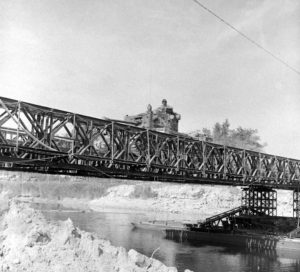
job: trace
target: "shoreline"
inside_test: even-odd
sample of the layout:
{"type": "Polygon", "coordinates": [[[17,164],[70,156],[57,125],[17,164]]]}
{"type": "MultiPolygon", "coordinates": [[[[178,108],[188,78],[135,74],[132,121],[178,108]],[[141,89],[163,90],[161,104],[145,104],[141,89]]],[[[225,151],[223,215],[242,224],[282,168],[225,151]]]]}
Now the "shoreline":
{"type": "MultiPolygon", "coordinates": [[[[20,200],[10,200],[9,209],[0,216],[0,236],[1,240],[0,249],[0,271],[11,271],[52,272],[61,271],[94,272],[98,271],[125,272],[154,272],[158,271],[163,272],[177,272],[176,267],[168,267],[161,262],[151,257],[147,257],[133,249],[127,251],[125,248],[113,246],[109,241],[98,237],[97,234],[83,231],[74,226],[73,222],[69,219],[65,221],[47,221],[40,211],[31,208],[29,203],[20,202],[20,200]]],[[[192,272],[186,269],[185,272],[192,272]]]]}
{"type": "MultiPolygon", "coordinates": [[[[109,179],[105,178],[101,179],[97,178],[67,176],[19,172],[0,171],[0,207],[4,199],[15,197],[27,199],[31,199],[32,202],[56,205],[62,205],[67,207],[85,210],[102,211],[112,210],[113,211],[125,210],[129,212],[140,213],[161,213],[168,214],[171,218],[196,221],[237,207],[241,205],[241,187],[214,185],[182,184],[165,182],[153,182],[109,179]]],[[[291,192],[287,191],[278,190],[278,216],[292,216],[292,196],[291,192]]]]}

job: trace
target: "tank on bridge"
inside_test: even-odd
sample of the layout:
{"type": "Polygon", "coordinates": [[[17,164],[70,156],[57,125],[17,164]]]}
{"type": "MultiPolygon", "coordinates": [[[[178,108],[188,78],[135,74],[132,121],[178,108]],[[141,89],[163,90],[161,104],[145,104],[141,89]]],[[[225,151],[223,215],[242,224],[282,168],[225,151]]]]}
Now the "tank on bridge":
{"type": "Polygon", "coordinates": [[[131,115],[133,116],[126,115],[124,119],[127,123],[128,122],[134,123],[138,127],[150,129],[162,132],[169,133],[178,133],[178,128],[179,120],[181,119],[181,115],[173,111],[173,107],[167,104],[167,99],[162,99],[162,105],[153,111],[151,105],[149,104],[145,113],[141,113],[136,115],[131,115]]]}

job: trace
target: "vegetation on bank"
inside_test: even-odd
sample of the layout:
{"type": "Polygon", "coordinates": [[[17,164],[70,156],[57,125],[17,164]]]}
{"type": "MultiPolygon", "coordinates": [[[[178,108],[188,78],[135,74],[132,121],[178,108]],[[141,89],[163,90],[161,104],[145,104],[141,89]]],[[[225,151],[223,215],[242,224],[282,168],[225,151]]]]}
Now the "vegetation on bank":
{"type": "Polygon", "coordinates": [[[227,118],[223,123],[216,122],[212,129],[204,128],[202,130],[198,130],[192,133],[194,137],[198,137],[204,134],[207,138],[212,138],[214,143],[230,146],[234,147],[262,152],[267,144],[266,143],[262,143],[259,135],[257,129],[247,128],[243,128],[240,126],[231,130],[229,122],[227,118]]]}

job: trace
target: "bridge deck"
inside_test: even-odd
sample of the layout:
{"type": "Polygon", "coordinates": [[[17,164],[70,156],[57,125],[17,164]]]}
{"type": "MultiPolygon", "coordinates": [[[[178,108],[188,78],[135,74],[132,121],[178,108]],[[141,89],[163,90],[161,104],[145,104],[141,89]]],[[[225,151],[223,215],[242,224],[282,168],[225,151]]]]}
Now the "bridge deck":
{"type": "Polygon", "coordinates": [[[201,141],[181,134],[168,134],[136,127],[126,123],[100,119],[14,100],[8,98],[0,97],[0,167],[26,171],[36,171],[52,173],[60,173],[136,179],[217,184],[238,186],[243,185],[262,185],[277,188],[293,190],[300,187],[300,160],[293,159],[201,141]]]}

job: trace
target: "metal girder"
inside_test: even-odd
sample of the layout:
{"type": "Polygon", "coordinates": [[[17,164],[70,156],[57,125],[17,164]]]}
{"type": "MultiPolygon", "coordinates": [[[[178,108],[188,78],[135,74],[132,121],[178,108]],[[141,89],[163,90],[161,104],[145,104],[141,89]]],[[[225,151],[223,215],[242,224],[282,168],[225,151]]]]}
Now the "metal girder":
{"type": "Polygon", "coordinates": [[[223,225],[224,224],[224,220],[227,221],[234,221],[235,217],[238,216],[248,215],[249,216],[261,215],[262,213],[252,207],[246,206],[247,205],[242,205],[242,206],[235,208],[232,209],[205,219],[205,221],[197,223],[198,227],[211,229],[219,227],[223,225]]]}
{"type": "Polygon", "coordinates": [[[108,175],[117,177],[156,180],[170,180],[184,182],[213,183],[231,185],[261,185],[292,190],[300,185],[300,161],[252,151],[197,140],[191,137],[181,134],[168,134],[136,127],[125,123],[100,119],[5,98],[0,97],[0,161],[3,168],[8,161],[15,169],[34,170],[37,166],[42,171],[66,172],[75,170],[84,175],[108,175]]]}

